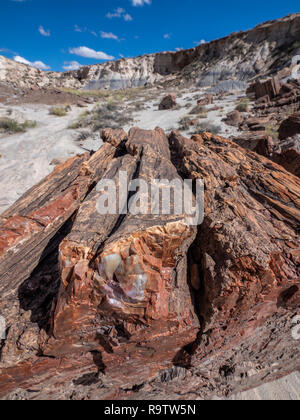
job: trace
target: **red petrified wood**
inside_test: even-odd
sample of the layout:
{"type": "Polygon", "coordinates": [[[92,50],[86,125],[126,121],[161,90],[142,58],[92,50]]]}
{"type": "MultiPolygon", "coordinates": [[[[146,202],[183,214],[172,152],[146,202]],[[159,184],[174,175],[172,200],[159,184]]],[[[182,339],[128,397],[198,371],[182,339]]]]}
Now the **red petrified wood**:
{"type": "Polygon", "coordinates": [[[95,399],[104,398],[208,398],[227,395],[276,378],[299,368],[299,347],[292,335],[293,317],[298,313],[300,301],[299,260],[300,180],[275,163],[226,139],[206,133],[188,140],[175,131],[168,138],[160,128],[148,132],[134,127],[128,134],[121,130],[104,130],[102,134],[105,144],[95,155],[76,157],[58,169],[3,215],[0,228],[2,249],[0,270],[1,288],[4,296],[0,302],[0,312],[7,320],[7,336],[1,345],[0,396],[8,398],[95,399]],[[201,226],[189,226],[187,214],[99,214],[97,204],[102,193],[96,185],[101,178],[115,181],[117,197],[123,197],[128,205],[136,196],[124,189],[118,171],[126,172],[127,180],[162,180],[203,179],[205,184],[205,218],[201,226]],[[15,229],[12,223],[19,223],[24,217],[28,227],[15,229]],[[5,260],[9,263],[9,271],[5,267],[5,260]]]}

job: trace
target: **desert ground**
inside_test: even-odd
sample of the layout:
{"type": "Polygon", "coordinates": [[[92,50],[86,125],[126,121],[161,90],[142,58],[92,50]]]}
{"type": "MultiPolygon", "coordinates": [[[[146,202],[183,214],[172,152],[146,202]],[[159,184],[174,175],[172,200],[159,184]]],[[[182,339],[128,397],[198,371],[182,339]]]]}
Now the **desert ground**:
{"type": "MultiPolygon", "coordinates": [[[[139,91],[138,106],[136,106],[137,98],[128,99],[125,97],[120,103],[118,92],[107,98],[91,104],[84,104],[84,108],[75,104],[70,105],[70,97],[64,97],[65,103],[55,102],[51,97],[51,101],[57,107],[65,107],[69,105],[70,109],[62,116],[51,115],[50,111],[54,105],[46,105],[47,98],[41,95],[36,99],[28,95],[26,101],[36,101],[41,103],[22,103],[25,99],[16,99],[10,103],[0,103],[0,118],[10,118],[21,123],[25,121],[34,121],[36,126],[23,133],[0,133],[0,213],[7,209],[13,203],[26,191],[46,176],[53,170],[54,166],[70,157],[88,150],[97,151],[102,143],[100,129],[96,130],[87,123],[87,127],[73,128],[71,124],[75,124],[87,114],[96,112],[99,108],[113,104],[115,108],[125,114],[125,123],[122,127],[127,131],[134,125],[150,131],[159,126],[167,132],[181,127],[180,120],[189,114],[196,104],[196,98],[201,97],[206,91],[200,88],[190,92],[180,92],[180,96],[177,101],[178,105],[174,110],[158,110],[158,104],[166,92],[151,90],[145,92],[139,91]],[[154,95],[157,99],[152,99],[154,95]]],[[[244,91],[229,95],[207,106],[207,115],[200,121],[209,128],[212,124],[218,127],[219,134],[228,137],[238,134],[237,128],[226,125],[222,120],[229,112],[233,111],[239,98],[244,96],[244,91]],[[217,106],[222,110],[210,110],[217,106]]],[[[113,122],[115,117],[113,109],[110,117],[113,122]]],[[[181,130],[184,135],[190,131],[181,130]]],[[[107,121],[108,125],[112,121],[107,121]]]]}

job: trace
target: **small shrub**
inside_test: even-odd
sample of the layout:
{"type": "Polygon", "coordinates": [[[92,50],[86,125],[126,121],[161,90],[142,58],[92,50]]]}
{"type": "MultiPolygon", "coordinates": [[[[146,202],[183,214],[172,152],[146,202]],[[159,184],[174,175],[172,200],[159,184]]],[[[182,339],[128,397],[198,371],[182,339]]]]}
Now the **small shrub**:
{"type": "Polygon", "coordinates": [[[67,115],[67,111],[66,108],[58,107],[53,107],[49,110],[49,114],[52,115],[60,117],[66,116],[67,115]]]}
{"type": "Polygon", "coordinates": [[[78,129],[82,127],[84,120],[89,114],[89,112],[87,111],[85,111],[81,113],[76,121],[75,121],[68,126],[69,129],[78,129]]]}
{"type": "Polygon", "coordinates": [[[181,131],[188,131],[190,127],[189,123],[190,119],[189,116],[186,116],[182,117],[179,121],[179,128],[177,128],[181,131]]]}
{"type": "Polygon", "coordinates": [[[16,120],[8,118],[1,118],[0,121],[0,127],[1,131],[8,132],[16,133],[19,132],[23,132],[24,130],[23,128],[16,120]]]}
{"type": "Polygon", "coordinates": [[[204,106],[200,106],[198,105],[194,107],[189,113],[191,115],[199,115],[203,114],[202,115],[207,112],[206,107],[204,106]]]}
{"type": "Polygon", "coordinates": [[[109,102],[99,106],[91,112],[86,112],[80,115],[76,121],[69,125],[69,129],[87,128],[92,131],[97,131],[104,128],[122,128],[126,125],[133,123],[133,120],[131,116],[131,109],[122,107],[118,107],[116,103],[109,102]]]}
{"type": "Polygon", "coordinates": [[[216,135],[217,134],[219,134],[221,130],[221,126],[215,124],[210,122],[202,122],[204,123],[200,123],[195,127],[195,131],[191,134],[201,134],[205,132],[209,132],[216,135]]]}
{"type": "Polygon", "coordinates": [[[236,110],[240,112],[248,112],[249,110],[249,104],[250,102],[248,98],[244,98],[246,99],[241,100],[237,105],[235,109],[236,110]]]}
{"type": "Polygon", "coordinates": [[[22,125],[24,128],[25,129],[35,128],[37,124],[36,121],[26,120],[22,125]]]}
{"type": "Polygon", "coordinates": [[[278,130],[279,126],[275,126],[271,124],[270,124],[266,126],[265,129],[267,135],[272,137],[272,138],[276,143],[278,140],[278,135],[279,137],[278,130]]]}
{"type": "Polygon", "coordinates": [[[8,118],[1,118],[0,121],[0,131],[6,132],[9,133],[17,133],[24,132],[28,129],[30,128],[34,128],[36,126],[36,122],[34,121],[27,120],[23,123],[18,123],[16,120],[8,118]]]}
{"type": "Polygon", "coordinates": [[[202,111],[204,112],[198,114],[198,116],[197,114],[198,118],[205,119],[209,116],[208,115],[206,111],[202,111]]]}

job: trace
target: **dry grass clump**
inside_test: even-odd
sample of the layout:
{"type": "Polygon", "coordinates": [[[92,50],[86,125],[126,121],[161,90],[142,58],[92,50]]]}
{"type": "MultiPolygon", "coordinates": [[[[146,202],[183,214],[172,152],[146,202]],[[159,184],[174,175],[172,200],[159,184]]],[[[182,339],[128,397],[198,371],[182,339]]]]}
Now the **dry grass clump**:
{"type": "Polygon", "coordinates": [[[0,118],[0,132],[3,132],[11,134],[16,133],[26,132],[27,129],[33,128],[37,125],[35,121],[27,120],[23,123],[20,123],[14,119],[9,118],[5,117],[6,118],[0,118]]]}
{"type": "Polygon", "coordinates": [[[200,123],[196,126],[191,134],[201,134],[205,132],[209,132],[216,135],[220,133],[221,131],[221,126],[207,121],[208,122],[204,122],[200,123]]]}
{"type": "Polygon", "coordinates": [[[189,113],[191,115],[196,115],[200,118],[207,118],[207,110],[205,106],[200,106],[198,105],[193,108],[192,109],[189,113]]]}
{"type": "Polygon", "coordinates": [[[247,112],[249,111],[249,107],[250,101],[248,98],[242,98],[244,99],[240,100],[235,109],[240,112],[247,112]]]}
{"type": "Polygon", "coordinates": [[[97,131],[104,128],[122,128],[126,125],[132,124],[133,120],[132,116],[133,108],[122,106],[116,103],[107,102],[109,103],[100,105],[91,111],[86,111],[80,115],[78,119],[68,127],[71,129],[87,128],[93,131],[97,131]]]}
{"type": "Polygon", "coordinates": [[[188,131],[190,128],[190,123],[189,125],[190,120],[190,117],[189,116],[186,116],[182,117],[179,121],[179,125],[178,130],[183,131],[188,131]]]}
{"type": "Polygon", "coordinates": [[[273,124],[268,124],[267,126],[266,124],[265,130],[267,135],[272,137],[272,138],[276,143],[278,140],[279,135],[278,132],[279,126],[271,125],[273,124]]]}
{"type": "Polygon", "coordinates": [[[68,107],[53,107],[49,109],[49,114],[55,116],[62,117],[66,116],[68,111],[68,107]]]}
{"type": "Polygon", "coordinates": [[[65,88],[61,89],[65,92],[85,98],[93,98],[100,102],[101,101],[106,101],[115,102],[122,103],[120,102],[134,101],[138,99],[143,99],[146,101],[153,100],[157,98],[157,92],[149,87],[140,87],[136,88],[131,88],[116,90],[81,90],[65,88]]]}

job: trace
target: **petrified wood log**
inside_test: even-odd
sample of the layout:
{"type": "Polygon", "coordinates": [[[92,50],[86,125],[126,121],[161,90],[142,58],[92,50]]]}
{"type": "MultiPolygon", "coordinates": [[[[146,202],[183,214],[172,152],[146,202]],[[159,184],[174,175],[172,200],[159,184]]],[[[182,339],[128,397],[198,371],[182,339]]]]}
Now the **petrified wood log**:
{"type": "Polygon", "coordinates": [[[116,149],[109,144],[107,144],[91,157],[88,153],[81,156],[70,159],[65,163],[56,167],[53,173],[30,190],[11,207],[1,215],[0,236],[0,294],[4,295],[25,280],[36,266],[47,244],[63,224],[77,210],[92,186],[99,181],[107,164],[115,154],[116,149]],[[9,290],[7,284],[11,285],[9,290]]]}
{"type": "Polygon", "coordinates": [[[175,132],[169,138],[174,161],[183,177],[203,177],[205,181],[205,218],[192,249],[193,258],[202,274],[202,288],[198,296],[198,305],[203,331],[201,340],[190,355],[182,355],[183,362],[186,357],[189,364],[195,367],[195,373],[201,371],[201,365],[206,367],[202,371],[212,370],[217,359],[220,372],[232,384],[245,381],[251,370],[251,376],[260,378],[300,367],[299,350],[291,334],[292,319],[300,304],[299,226],[300,218],[299,199],[300,189],[299,179],[286,172],[283,168],[256,154],[242,149],[233,143],[220,137],[211,135],[195,136],[190,140],[185,139],[175,132]],[[272,365],[277,366],[272,373],[272,365]]]}
{"type": "MultiPolygon", "coordinates": [[[[0,396],[11,398],[134,398],[171,396],[175,398],[212,397],[246,389],[268,379],[276,378],[299,368],[299,348],[291,334],[292,318],[298,313],[300,300],[299,263],[300,181],[276,164],[223,138],[207,134],[187,139],[174,132],[167,138],[161,129],[146,131],[134,128],[127,135],[122,131],[103,130],[102,134],[105,144],[95,155],[76,158],[85,160],[80,165],[89,166],[89,177],[74,174],[67,188],[74,184],[84,192],[66,215],[51,231],[50,243],[31,265],[24,262],[28,275],[11,282],[4,276],[0,284],[10,297],[9,306],[4,298],[0,303],[0,311],[8,320],[8,335],[1,347],[0,396]],[[149,183],[152,179],[205,179],[205,219],[201,226],[190,226],[186,214],[99,214],[97,204],[103,192],[95,185],[100,178],[116,181],[116,195],[129,205],[136,197],[123,189],[123,179],[118,176],[119,170],[126,171],[128,180],[143,179],[149,183]]],[[[61,195],[49,192],[49,196],[35,203],[25,215],[36,213],[42,208],[44,218],[51,218],[52,210],[47,217],[48,204],[61,195]]],[[[3,224],[11,217],[20,217],[28,200],[26,196],[3,217],[3,224]]],[[[46,227],[41,226],[33,247],[39,250],[38,239],[46,227]]],[[[45,181],[43,191],[48,186],[51,176],[45,181]]],[[[17,243],[20,248],[24,244],[20,237],[17,243]]]]}

